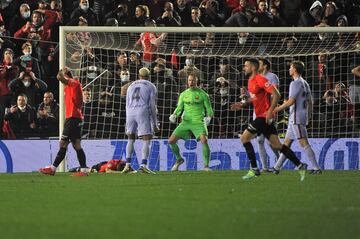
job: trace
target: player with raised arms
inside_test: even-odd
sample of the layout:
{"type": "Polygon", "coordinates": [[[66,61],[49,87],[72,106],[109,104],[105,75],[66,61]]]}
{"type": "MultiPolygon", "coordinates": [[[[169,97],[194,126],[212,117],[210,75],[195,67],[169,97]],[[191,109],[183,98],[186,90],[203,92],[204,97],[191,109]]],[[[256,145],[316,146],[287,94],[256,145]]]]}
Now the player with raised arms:
{"type": "Polygon", "coordinates": [[[73,174],[73,176],[87,176],[86,157],[84,151],[81,146],[81,129],[83,122],[82,105],[83,107],[83,96],[82,85],[78,79],[72,77],[71,71],[66,67],[58,71],[57,78],[60,82],[65,85],[64,89],[65,99],[65,119],[64,128],[62,134],[59,144],[59,150],[55,159],[52,165],[48,167],[42,168],[39,171],[44,174],[51,175],[55,175],[56,170],[65,157],[67,152],[68,144],[71,142],[77,154],[77,156],[80,166],[80,171],[73,174]]]}
{"type": "Polygon", "coordinates": [[[256,59],[247,59],[244,64],[244,72],[249,79],[248,82],[248,89],[250,96],[249,100],[247,102],[243,103],[238,102],[231,105],[231,109],[234,110],[240,109],[253,103],[256,117],[248,126],[241,136],[241,141],[245,149],[251,165],[251,168],[243,178],[245,180],[250,180],[257,176],[260,176],[260,171],[257,166],[255,152],[251,140],[258,135],[263,134],[269,141],[272,147],[276,150],[278,150],[288,157],[298,168],[301,176],[300,180],[303,181],[305,177],[305,173],[307,165],[301,162],[290,148],[280,143],[276,128],[273,122],[274,110],[277,105],[280,95],[278,89],[273,85],[263,76],[258,73],[259,67],[259,61],[256,59]],[[269,94],[271,94],[271,104],[270,99],[269,94]]]}
{"type": "Polygon", "coordinates": [[[149,81],[150,73],[148,68],[143,67],[139,71],[139,79],[133,82],[129,87],[126,94],[126,132],[128,136],[128,140],[126,148],[126,165],[122,172],[123,173],[127,173],[132,171],[131,164],[131,158],[134,151],[134,145],[136,137],[137,136],[142,138],[142,160],[139,171],[145,173],[156,174],[147,167],[148,158],[150,153],[150,146],[153,135],[155,132],[159,131],[157,117],[156,101],[157,93],[155,85],[149,81]]]}
{"type": "MultiPolygon", "coordinates": [[[[315,158],[315,154],[308,141],[308,138],[306,126],[311,115],[313,102],[310,87],[308,83],[301,76],[306,65],[300,61],[294,61],[290,64],[289,73],[293,80],[290,84],[289,89],[289,98],[282,105],[275,108],[273,112],[277,113],[290,107],[289,123],[285,138],[284,144],[290,147],[294,140],[298,140],[304,151],[309,161],[311,162],[314,169],[309,173],[314,174],[321,174],[322,172],[315,158]]],[[[278,174],[286,158],[285,154],[281,154],[278,160],[272,170],[276,174],[278,174]]]]}
{"type": "Polygon", "coordinates": [[[175,123],[178,117],[181,116],[182,120],[181,122],[174,131],[168,140],[170,147],[176,158],[176,161],[171,170],[172,171],[178,171],[180,165],[184,163],[184,159],[181,157],[179,148],[177,142],[180,138],[186,140],[190,138],[190,132],[194,135],[196,139],[202,143],[202,150],[204,166],[204,171],[210,171],[209,165],[210,157],[210,150],[207,137],[208,133],[207,126],[210,122],[214,114],[208,94],[197,85],[198,79],[196,75],[192,73],[190,73],[187,80],[188,88],[180,94],[177,107],[173,113],[169,118],[170,122],[175,123]],[[206,109],[206,115],[204,114],[206,109]]]}

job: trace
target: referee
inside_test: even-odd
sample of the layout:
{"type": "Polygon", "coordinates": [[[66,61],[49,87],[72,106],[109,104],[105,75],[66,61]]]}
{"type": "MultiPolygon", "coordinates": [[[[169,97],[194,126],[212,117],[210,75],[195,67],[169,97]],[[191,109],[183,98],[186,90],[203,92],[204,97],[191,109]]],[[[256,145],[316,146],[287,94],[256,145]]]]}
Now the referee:
{"type": "Polygon", "coordinates": [[[83,121],[82,107],[83,103],[83,98],[82,85],[77,79],[73,78],[71,73],[68,68],[64,67],[64,68],[58,71],[57,78],[61,83],[65,85],[64,91],[65,97],[66,114],[66,118],[62,135],[59,144],[59,150],[53,164],[50,166],[40,169],[39,172],[44,174],[51,175],[55,175],[56,169],[65,157],[70,140],[77,154],[78,159],[80,166],[80,171],[73,174],[73,176],[87,176],[86,157],[84,152],[81,146],[81,128],[83,121]]]}

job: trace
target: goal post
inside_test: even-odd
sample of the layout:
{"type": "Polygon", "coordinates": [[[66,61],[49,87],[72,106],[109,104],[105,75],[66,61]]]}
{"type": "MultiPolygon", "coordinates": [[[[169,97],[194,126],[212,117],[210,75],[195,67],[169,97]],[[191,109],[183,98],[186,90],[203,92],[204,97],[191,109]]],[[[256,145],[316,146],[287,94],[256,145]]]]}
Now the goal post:
{"type": "MultiPolygon", "coordinates": [[[[130,73],[130,81],[136,80],[137,74],[127,63],[120,67],[117,62],[123,53],[128,60],[132,54],[142,57],[143,65],[148,66],[152,73],[152,81],[157,85],[160,99],[158,107],[162,133],[158,137],[165,140],[176,126],[168,122],[169,113],[173,111],[180,91],[184,89],[182,70],[187,69],[186,60],[193,60],[192,64],[199,75],[201,86],[208,92],[216,115],[209,127],[209,138],[236,138],[252,116],[252,110],[248,109],[234,113],[227,108],[230,102],[239,101],[239,97],[247,95],[239,89],[248,85],[242,71],[243,60],[250,57],[260,57],[270,59],[272,71],[279,76],[282,101],[288,97],[288,88],[291,81],[288,72],[289,63],[293,60],[303,60],[306,65],[305,80],[309,81],[317,103],[313,118],[314,122],[309,129],[309,137],[358,137],[359,133],[356,123],[353,103],[360,106],[360,102],[349,102],[332,112],[323,102],[324,93],[330,90],[335,92],[335,88],[339,83],[341,88],[344,84],[344,100],[349,100],[350,86],[359,85],[352,76],[350,68],[360,64],[360,27],[323,27],[259,28],[209,27],[198,28],[178,27],[96,27],[60,26],[60,68],[66,66],[73,70],[74,75],[80,78],[82,84],[89,87],[92,98],[85,110],[83,134],[84,139],[125,139],[124,128],[125,116],[124,109],[123,86],[129,81],[121,81],[119,70],[126,68],[130,73]],[[155,35],[156,40],[150,44],[142,42],[141,34],[149,32],[155,35]],[[219,69],[221,64],[231,68],[229,74],[222,74],[219,69]],[[158,71],[161,66],[163,71],[160,82],[158,71]],[[346,123],[346,128],[340,126],[346,123]],[[348,118],[344,121],[345,114],[348,118]]],[[[65,116],[64,112],[63,87],[60,83],[60,117],[59,127],[61,135],[65,116]]],[[[283,113],[277,121],[280,135],[286,130],[287,114],[283,113]]]]}

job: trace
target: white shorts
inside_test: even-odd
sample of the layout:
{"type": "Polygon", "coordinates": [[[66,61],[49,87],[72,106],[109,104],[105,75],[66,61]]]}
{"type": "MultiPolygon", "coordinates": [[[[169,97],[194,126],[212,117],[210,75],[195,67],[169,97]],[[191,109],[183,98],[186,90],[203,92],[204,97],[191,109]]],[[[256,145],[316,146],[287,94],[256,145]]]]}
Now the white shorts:
{"type": "Polygon", "coordinates": [[[288,127],[285,138],[288,139],[295,140],[303,138],[308,138],[307,130],[305,125],[295,124],[289,124],[288,127]]]}
{"type": "Polygon", "coordinates": [[[148,110],[143,110],[145,111],[140,111],[136,114],[128,115],[126,115],[126,134],[136,134],[137,136],[152,135],[153,135],[152,122],[151,116],[148,110]]]}

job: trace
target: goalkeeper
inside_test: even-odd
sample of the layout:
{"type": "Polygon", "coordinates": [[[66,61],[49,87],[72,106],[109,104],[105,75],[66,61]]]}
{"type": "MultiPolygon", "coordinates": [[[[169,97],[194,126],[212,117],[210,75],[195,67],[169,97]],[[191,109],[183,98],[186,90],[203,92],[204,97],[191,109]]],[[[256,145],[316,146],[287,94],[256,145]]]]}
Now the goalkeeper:
{"type": "Polygon", "coordinates": [[[190,73],[187,80],[188,85],[188,89],[182,92],[179,98],[178,105],[173,114],[169,118],[170,122],[175,123],[178,117],[182,114],[182,120],[169,138],[169,145],[176,158],[176,162],[170,171],[178,171],[179,166],[184,163],[184,159],[181,157],[177,141],[181,138],[185,140],[189,139],[191,132],[202,144],[202,149],[204,165],[204,171],[210,171],[209,165],[210,157],[210,150],[207,138],[208,133],[207,126],[210,122],[213,115],[213,111],[208,94],[197,86],[197,82],[198,80],[195,74],[190,73]],[[205,108],[208,115],[205,118],[205,108]]]}

